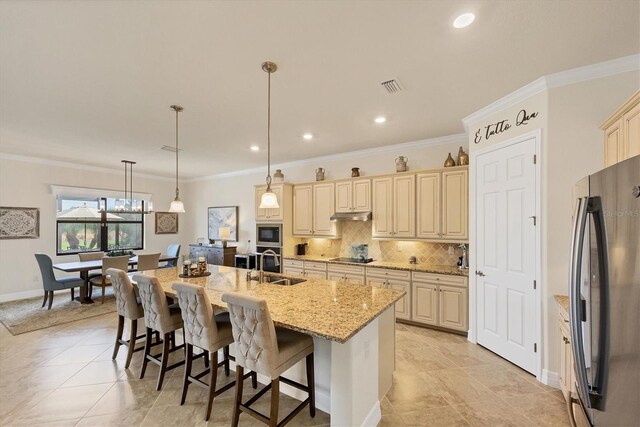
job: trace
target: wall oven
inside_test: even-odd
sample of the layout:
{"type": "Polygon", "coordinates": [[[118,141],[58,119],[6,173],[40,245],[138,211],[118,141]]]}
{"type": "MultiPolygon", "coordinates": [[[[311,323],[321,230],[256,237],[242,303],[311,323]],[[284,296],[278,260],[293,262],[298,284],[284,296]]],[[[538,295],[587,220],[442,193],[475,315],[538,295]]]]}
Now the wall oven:
{"type": "Polygon", "coordinates": [[[275,256],[271,254],[265,254],[263,262],[264,264],[263,271],[277,273],[281,273],[282,266],[281,247],[261,246],[256,246],[256,268],[259,269],[260,267],[260,259],[263,251],[270,250],[274,251],[277,255],[275,256]]]}
{"type": "Polygon", "coordinates": [[[282,245],[282,224],[257,224],[256,229],[256,246],[281,247],[282,245]]]}

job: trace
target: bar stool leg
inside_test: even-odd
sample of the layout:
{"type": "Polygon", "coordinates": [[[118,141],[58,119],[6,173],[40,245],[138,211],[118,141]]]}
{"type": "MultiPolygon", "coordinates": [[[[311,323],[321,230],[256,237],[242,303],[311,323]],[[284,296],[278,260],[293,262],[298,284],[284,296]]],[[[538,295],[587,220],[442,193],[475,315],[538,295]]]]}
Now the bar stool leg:
{"type": "Polygon", "coordinates": [[[229,352],[229,346],[225,346],[223,349],[224,363],[224,371],[226,376],[229,376],[230,374],[229,352]]]}
{"type": "Polygon", "coordinates": [[[124,326],[124,317],[120,315],[118,317],[118,322],[116,338],[115,342],[114,349],[112,356],[112,360],[115,360],[119,351],[123,334],[124,326]]]}
{"type": "Polygon", "coordinates": [[[278,420],[279,396],[279,379],[271,380],[271,403],[269,425],[271,427],[276,427],[278,420]]]}
{"type": "Polygon", "coordinates": [[[315,391],[314,368],[314,354],[312,353],[306,356],[306,367],[307,379],[309,398],[309,405],[310,415],[312,418],[315,417],[316,410],[315,403],[315,391]]]}
{"type": "Polygon", "coordinates": [[[167,366],[169,355],[169,344],[171,333],[167,333],[169,334],[164,334],[164,339],[162,355],[160,371],[156,388],[157,391],[161,390],[162,385],[167,366]]]}
{"type": "Polygon", "coordinates": [[[236,389],[234,406],[233,413],[232,423],[232,427],[237,427],[239,422],[240,411],[240,407],[243,391],[243,385],[244,369],[242,366],[236,365],[236,389]]]}
{"type": "Polygon", "coordinates": [[[147,328],[146,335],[145,347],[143,357],[143,362],[139,378],[140,379],[144,378],[145,373],[148,361],[147,357],[150,353],[151,349],[151,344],[152,336],[153,332],[151,328],[147,328]]]}
{"type": "Polygon", "coordinates": [[[182,391],[182,395],[180,405],[184,404],[186,400],[187,391],[190,384],[189,377],[191,375],[193,352],[193,348],[192,344],[186,344],[186,351],[185,368],[183,384],[182,391]]]}
{"type": "Polygon", "coordinates": [[[125,365],[125,370],[129,367],[135,348],[137,333],[137,319],[131,319],[130,325],[130,329],[129,342],[126,362],[125,365]]]}
{"type": "Polygon", "coordinates": [[[215,395],[217,379],[218,364],[217,363],[217,351],[216,354],[216,361],[211,364],[210,371],[210,378],[208,394],[208,404],[206,413],[205,422],[209,420],[212,409],[212,406],[215,395]]]}

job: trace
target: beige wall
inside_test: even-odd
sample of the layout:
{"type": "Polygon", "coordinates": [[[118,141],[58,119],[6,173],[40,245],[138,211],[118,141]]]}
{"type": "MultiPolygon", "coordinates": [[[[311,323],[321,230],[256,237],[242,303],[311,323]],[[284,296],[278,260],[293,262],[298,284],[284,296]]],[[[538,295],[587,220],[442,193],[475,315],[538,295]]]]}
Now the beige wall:
{"type": "MultiPolygon", "coordinates": [[[[583,177],[604,167],[603,152],[603,134],[598,125],[640,87],[640,73],[636,71],[552,89],[533,96],[515,106],[469,125],[470,149],[472,153],[494,144],[502,142],[537,128],[541,128],[542,217],[540,221],[542,233],[542,275],[541,286],[542,304],[543,370],[548,371],[551,377],[557,372],[557,362],[558,354],[556,330],[557,307],[553,299],[554,294],[567,294],[568,258],[571,231],[572,191],[574,184],[583,177]],[[502,134],[476,145],[473,140],[476,130],[503,118],[513,118],[521,108],[531,111],[540,111],[540,115],[527,126],[515,127],[502,134]]],[[[475,229],[471,219],[471,232],[475,229]]],[[[471,287],[475,280],[471,276],[471,287]]],[[[473,177],[473,163],[470,171],[473,177]]]]}
{"type": "MultiPolygon", "coordinates": [[[[33,239],[0,240],[0,300],[16,299],[27,296],[42,289],[41,277],[33,254],[40,252],[51,255],[55,262],[68,262],[78,260],[76,255],[56,256],[56,206],[55,197],[51,192],[50,185],[57,185],[95,188],[122,191],[122,172],[96,172],[88,168],[81,169],[50,164],[29,162],[3,158],[0,162],[0,206],[19,207],[36,207],[40,209],[40,238],[33,239]]],[[[134,181],[134,191],[150,193],[156,210],[167,210],[170,202],[175,194],[174,183],[170,180],[137,177],[134,181]]],[[[167,245],[177,241],[183,244],[189,241],[181,238],[184,234],[184,217],[180,218],[180,235],[158,235],[154,233],[155,221],[152,214],[147,216],[145,224],[145,252],[166,252],[167,245]]],[[[60,276],[64,276],[62,272],[56,272],[60,276]]],[[[185,196],[185,203],[189,204],[185,196]]]]}

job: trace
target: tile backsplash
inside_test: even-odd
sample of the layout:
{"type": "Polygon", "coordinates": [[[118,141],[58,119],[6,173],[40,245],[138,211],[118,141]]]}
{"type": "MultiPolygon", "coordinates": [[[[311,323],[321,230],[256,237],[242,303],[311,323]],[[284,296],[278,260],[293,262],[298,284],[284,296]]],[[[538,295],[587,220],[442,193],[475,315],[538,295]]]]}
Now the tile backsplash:
{"type": "Polygon", "coordinates": [[[419,263],[439,265],[457,265],[458,257],[462,255],[462,251],[456,244],[448,243],[437,243],[413,241],[397,241],[373,240],[371,234],[372,222],[354,221],[344,221],[342,225],[342,238],[336,240],[316,238],[302,239],[302,242],[308,243],[308,254],[336,257],[340,256],[345,257],[351,256],[351,244],[367,244],[369,249],[369,257],[378,260],[396,262],[408,262],[410,256],[416,256],[419,263]],[[454,254],[449,254],[449,246],[454,246],[454,254]]]}

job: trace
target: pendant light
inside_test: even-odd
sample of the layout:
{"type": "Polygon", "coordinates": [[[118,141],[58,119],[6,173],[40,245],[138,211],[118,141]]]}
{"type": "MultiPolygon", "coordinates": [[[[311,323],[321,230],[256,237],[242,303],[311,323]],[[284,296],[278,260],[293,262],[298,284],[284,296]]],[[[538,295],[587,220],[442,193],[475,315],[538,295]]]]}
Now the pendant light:
{"type": "Polygon", "coordinates": [[[146,208],[144,200],[137,201],[133,197],[133,167],[136,163],[135,161],[125,160],[120,160],[124,165],[124,198],[115,200],[114,208],[107,209],[104,201],[100,201],[99,206],[99,210],[100,212],[104,211],[108,213],[124,213],[149,214],[153,212],[153,207],[151,201],[146,208]]]}
{"type": "Polygon", "coordinates": [[[276,195],[271,188],[271,182],[272,180],[270,172],[270,133],[271,125],[270,120],[271,116],[270,109],[271,79],[271,74],[277,70],[277,64],[270,62],[264,62],[262,65],[262,70],[268,73],[268,124],[267,131],[268,148],[267,152],[268,160],[268,173],[266,179],[267,187],[265,193],[262,194],[259,208],[280,208],[276,195]]]}
{"type": "Polygon", "coordinates": [[[178,177],[178,157],[179,153],[178,138],[178,116],[179,112],[183,111],[183,107],[176,105],[171,105],[170,107],[176,114],[176,145],[175,149],[176,161],[176,181],[175,198],[170,205],[169,212],[174,213],[185,213],[184,205],[179,196],[178,177]]]}

